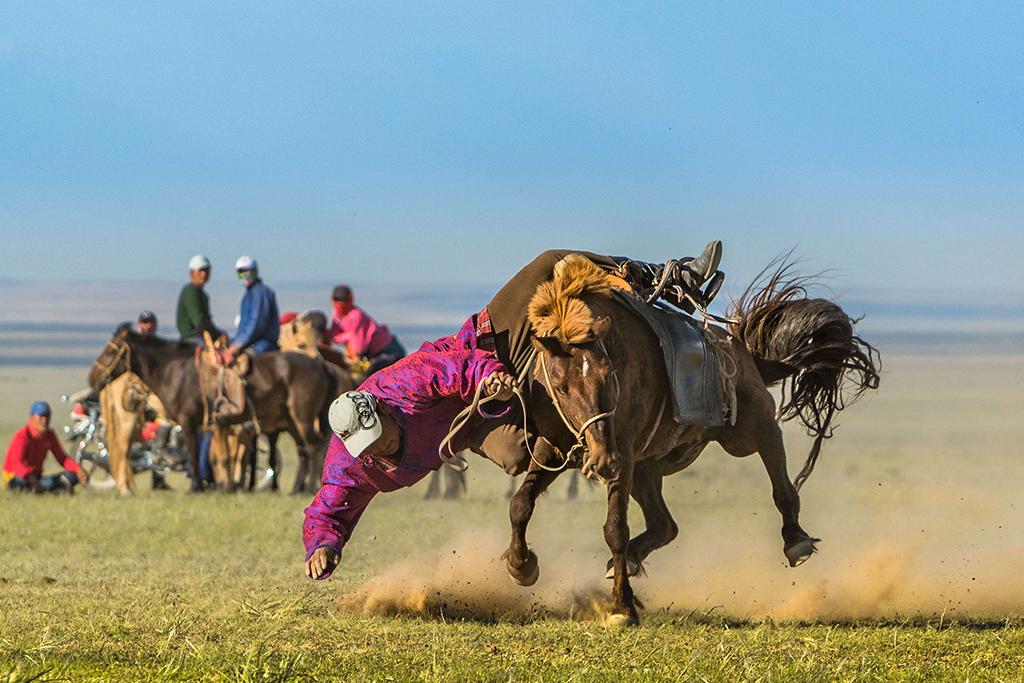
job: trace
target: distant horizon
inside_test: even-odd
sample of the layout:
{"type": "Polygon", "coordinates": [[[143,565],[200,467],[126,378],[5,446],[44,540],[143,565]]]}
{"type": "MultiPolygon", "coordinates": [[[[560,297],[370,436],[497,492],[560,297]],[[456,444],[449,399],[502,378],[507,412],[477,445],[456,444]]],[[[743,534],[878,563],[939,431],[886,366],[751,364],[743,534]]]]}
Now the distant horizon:
{"type": "MultiPolygon", "coordinates": [[[[826,281],[810,290],[810,295],[825,297],[841,305],[852,318],[864,317],[860,329],[917,331],[947,329],[974,332],[990,329],[1001,332],[1024,330],[1024,296],[1017,292],[982,288],[903,288],[839,287],[839,283],[826,281]]],[[[113,326],[122,321],[133,320],[142,309],[156,311],[163,333],[173,330],[177,296],[186,281],[165,278],[140,280],[90,279],[60,283],[42,280],[8,280],[0,289],[0,328],[19,323],[59,323],[74,321],[85,324],[113,326]]],[[[352,281],[357,303],[382,322],[394,325],[429,327],[452,326],[484,307],[503,283],[448,282],[425,285],[409,285],[391,282],[374,284],[352,281]]],[[[318,280],[267,282],[278,294],[279,311],[330,310],[330,290],[336,281],[318,280]]],[[[207,286],[215,323],[230,330],[243,292],[238,280],[214,280],[207,286]]],[[[746,284],[728,281],[711,308],[721,314],[746,284]]]]}

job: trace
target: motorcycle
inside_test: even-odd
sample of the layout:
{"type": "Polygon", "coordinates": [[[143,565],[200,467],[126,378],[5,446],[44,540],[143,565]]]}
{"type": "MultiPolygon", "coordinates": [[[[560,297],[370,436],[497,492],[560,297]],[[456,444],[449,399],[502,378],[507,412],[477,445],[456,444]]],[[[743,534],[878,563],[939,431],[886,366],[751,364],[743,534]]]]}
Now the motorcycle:
{"type": "MultiPolygon", "coordinates": [[[[69,450],[72,458],[92,475],[98,467],[109,476],[111,472],[109,454],[105,440],[106,425],[100,413],[99,397],[94,392],[87,389],[71,395],[61,395],[62,402],[71,403],[70,424],[64,427],[65,438],[71,443],[69,450]]],[[[142,439],[133,443],[127,456],[133,473],[152,471],[156,477],[162,479],[168,471],[186,471],[186,459],[183,451],[180,426],[167,424],[147,423],[142,430],[142,439]]]]}
{"type": "MultiPolygon", "coordinates": [[[[71,403],[70,424],[64,427],[65,438],[70,442],[69,454],[81,466],[86,467],[91,478],[97,468],[111,476],[111,468],[105,439],[106,425],[101,415],[98,394],[88,389],[60,397],[63,403],[71,403]]],[[[160,480],[164,479],[168,471],[188,472],[188,461],[185,452],[181,426],[175,424],[147,422],[141,432],[141,440],[132,443],[128,455],[133,474],[150,470],[160,480]]],[[[257,469],[257,480],[256,491],[271,488],[274,472],[271,468],[257,469]]],[[[266,448],[261,444],[257,455],[266,453],[266,448]]]]}

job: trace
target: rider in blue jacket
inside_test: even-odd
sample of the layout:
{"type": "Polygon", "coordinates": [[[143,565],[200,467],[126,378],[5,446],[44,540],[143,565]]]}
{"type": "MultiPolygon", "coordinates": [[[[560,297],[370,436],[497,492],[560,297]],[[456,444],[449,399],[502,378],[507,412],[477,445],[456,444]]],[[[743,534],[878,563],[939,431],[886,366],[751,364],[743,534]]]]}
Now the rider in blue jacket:
{"type": "Polygon", "coordinates": [[[275,293],[259,278],[257,261],[249,256],[242,256],[236,262],[235,267],[239,278],[247,288],[241,302],[238,328],[227,351],[229,360],[249,347],[255,352],[275,351],[279,349],[278,343],[279,331],[279,316],[275,293]]]}

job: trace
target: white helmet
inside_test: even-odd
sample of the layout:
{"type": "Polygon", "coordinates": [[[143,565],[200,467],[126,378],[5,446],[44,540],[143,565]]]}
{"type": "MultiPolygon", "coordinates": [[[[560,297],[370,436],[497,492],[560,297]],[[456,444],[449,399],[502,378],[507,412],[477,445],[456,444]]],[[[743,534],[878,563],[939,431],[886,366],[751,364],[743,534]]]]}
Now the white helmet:
{"type": "Polygon", "coordinates": [[[188,266],[190,271],[199,271],[211,268],[211,264],[208,258],[201,254],[195,254],[189,261],[188,266]]]}
{"type": "Polygon", "coordinates": [[[249,255],[243,255],[238,258],[235,263],[235,270],[240,271],[257,270],[258,266],[257,261],[249,255]]]}

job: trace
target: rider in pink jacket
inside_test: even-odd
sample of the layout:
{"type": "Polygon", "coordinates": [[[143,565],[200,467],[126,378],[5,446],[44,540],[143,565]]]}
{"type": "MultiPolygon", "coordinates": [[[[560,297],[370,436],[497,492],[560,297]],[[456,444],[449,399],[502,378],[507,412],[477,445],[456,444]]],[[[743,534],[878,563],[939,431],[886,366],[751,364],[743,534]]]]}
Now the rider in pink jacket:
{"type": "Polygon", "coordinates": [[[337,285],[332,292],[333,315],[327,335],[332,345],[343,347],[348,358],[352,361],[364,358],[370,363],[366,374],[371,374],[390,365],[405,356],[405,349],[387,327],[378,323],[362,309],[354,305],[353,292],[347,285],[337,285]]]}

